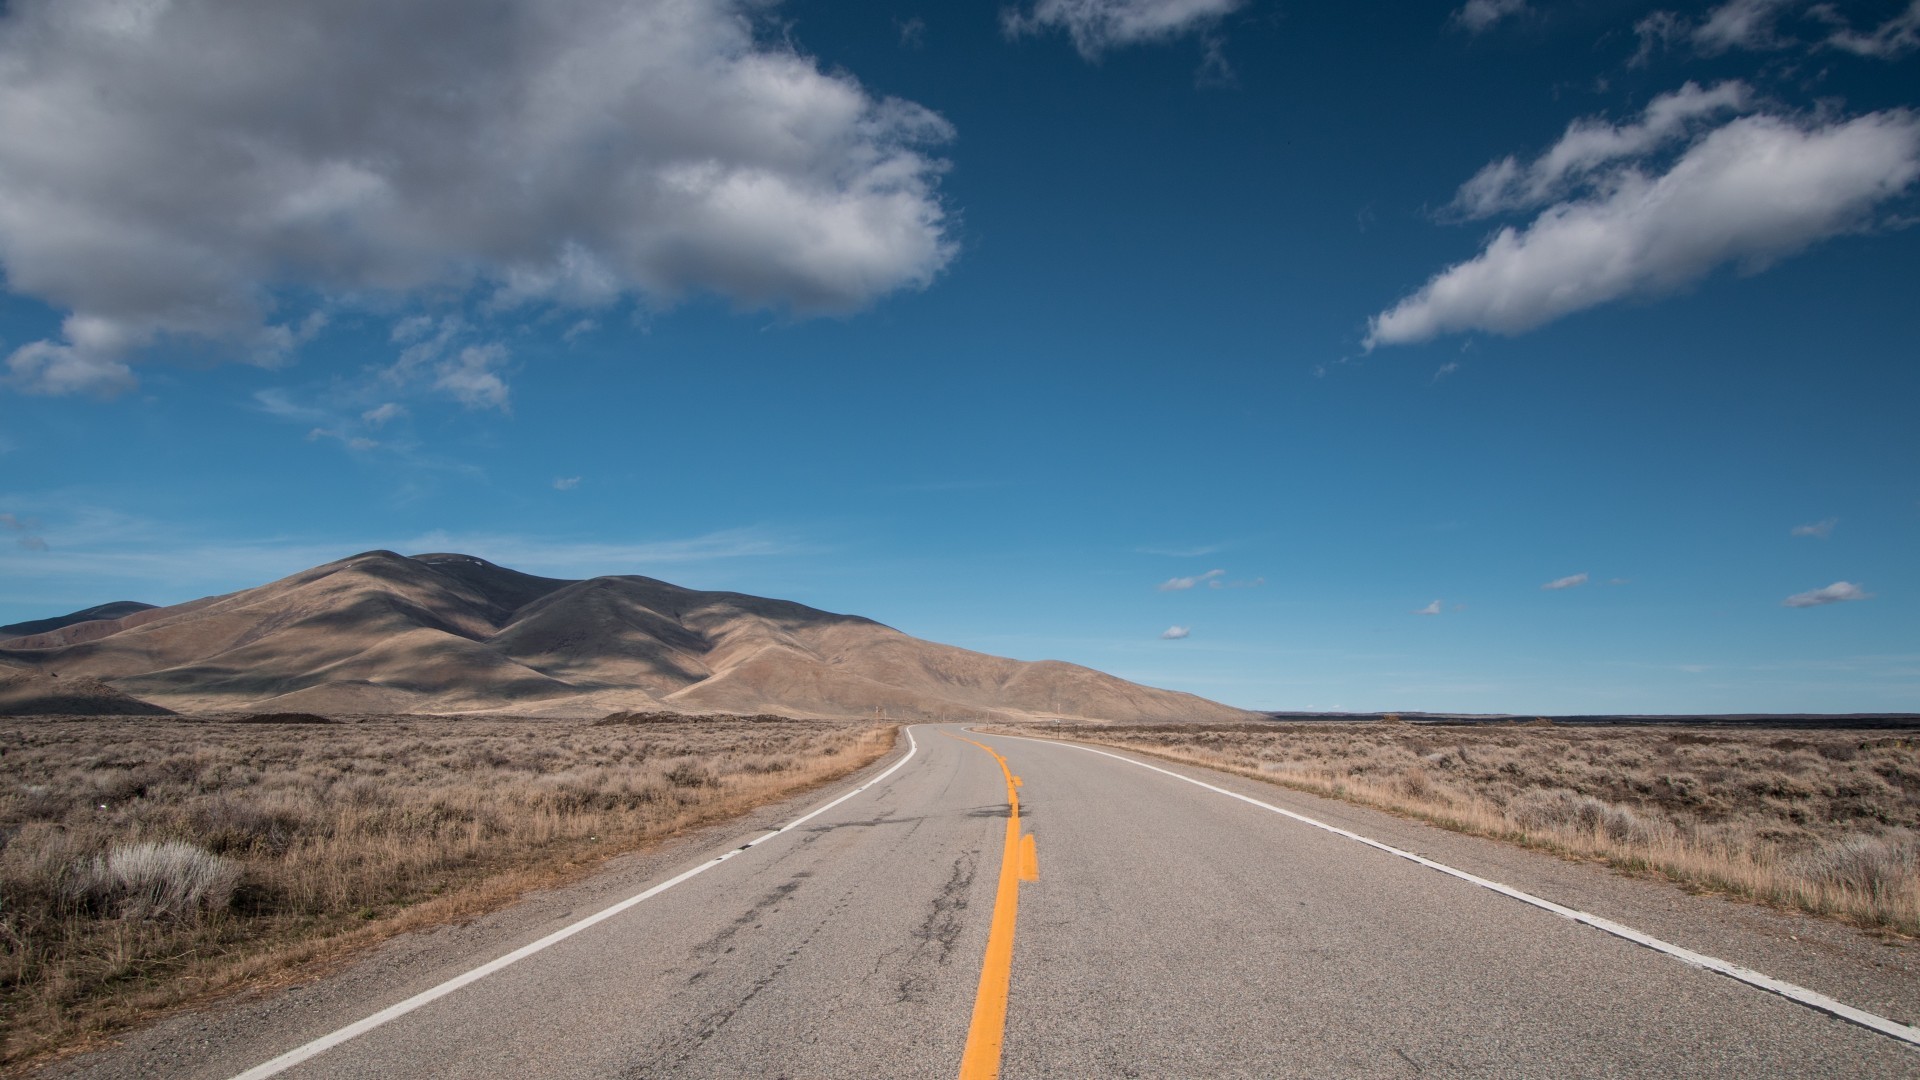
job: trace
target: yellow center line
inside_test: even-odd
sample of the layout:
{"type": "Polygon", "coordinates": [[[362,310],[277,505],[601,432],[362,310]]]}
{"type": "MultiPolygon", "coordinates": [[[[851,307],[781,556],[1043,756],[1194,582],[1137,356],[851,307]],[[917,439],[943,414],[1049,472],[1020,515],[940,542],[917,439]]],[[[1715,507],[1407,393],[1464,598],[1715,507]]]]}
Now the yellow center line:
{"type": "Polygon", "coordinates": [[[1010,806],[998,884],[985,957],[959,1074],[960,1080],[997,1080],[1001,1063],[1020,881],[1038,880],[1037,856],[1032,835],[1020,836],[1018,789],[1022,781],[1013,775],[1005,758],[985,744],[945,732],[941,733],[984,749],[1000,766],[1005,777],[1010,806]]]}

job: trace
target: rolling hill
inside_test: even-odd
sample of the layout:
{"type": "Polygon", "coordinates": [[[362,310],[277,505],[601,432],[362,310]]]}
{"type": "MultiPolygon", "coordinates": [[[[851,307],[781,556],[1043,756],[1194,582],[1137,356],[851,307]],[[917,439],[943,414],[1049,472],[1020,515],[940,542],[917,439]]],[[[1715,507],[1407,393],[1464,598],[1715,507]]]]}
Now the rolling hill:
{"type": "Polygon", "coordinates": [[[526,575],[464,554],[371,551],[311,569],[256,588],[105,620],[83,621],[0,642],[0,659],[68,679],[83,677],[177,711],[278,710],[345,713],[492,712],[538,715],[594,715],[623,709],[916,719],[1054,716],[1115,721],[1240,720],[1256,715],[1190,695],[1141,686],[1084,667],[1055,661],[1020,662],[917,639],[871,620],[738,593],[695,591],[639,575],[567,580],[526,575]]]}

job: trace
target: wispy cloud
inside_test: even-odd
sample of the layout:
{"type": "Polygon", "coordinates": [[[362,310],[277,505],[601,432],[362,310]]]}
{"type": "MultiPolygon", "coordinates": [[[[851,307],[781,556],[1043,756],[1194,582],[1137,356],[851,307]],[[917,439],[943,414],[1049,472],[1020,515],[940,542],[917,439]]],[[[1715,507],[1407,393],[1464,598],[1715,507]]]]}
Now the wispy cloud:
{"type": "Polygon", "coordinates": [[[320,541],[273,536],[244,539],[209,539],[198,530],[100,507],[36,505],[32,511],[46,520],[45,535],[52,542],[44,552],[0,546],[0,603],[67,610],[109,599],[136,599],[167,604],[252,586],[363,551],[384,548],[408,554],[445,550],[475,555],[514,569],[563,577],[587,577],[815,553],[819,548],[784,532],[757,526],[622,543],[594,542],[519,534],[432,532],[423,534],[344,536],[320,541]]]}
{"type": "Polygon", "coordinates": [[[1826,605],[1836,603],[1870,599],[1872,594],[1865,592],[1859,585],[1840,580],[1828,586],[1792,595],[1783,601],[1783,605],[1792,608],[1802,608],[1826,605]]]}
{"type": "Polygon", "coordinates": [[[1825,41],[1828,46],[1863,56],[1892,60],[1920,47],[1920,0],[1913,0],[1907,8],[1872,30],[1865,33],[1852,30],[1831,4],[1819,4],[1812,10],[1819,15],[1840,25],[1825,41]]]}
{"type": "Polygon", "coordinates": [[[1191,576],[1171,578],[1157,586],[1158,591],[1180,591],[1189,590],[1202,583],[1210,583],[1224,577],[1226,572],[1222,569],[1213,569],[1201,574],[1191,576]]]}
{"type": "Polygon", "coordinates": [[[1550,591],[1570,589],[1586,584],[1589,580],[1589,574],[1585,572],[1579,573],[1559,578],[1542,584],[1539,588],[1550,591]]]}
{"type": "Polygon", "coordinates": [[[1091,61],[1118,47],[1173,39],[1191,33],[1204,33],[1216,27],[1221,19],[1241,7],[1246,0],[1036,0],[1028,12],[1012,7],[1002,12],[1002,28],[1010,38],[1065,30],[1083,58],[1091,61]]]}
{"type": "Polygon", "coordinates": [[[11,513],[0,513],[0,529],[14,534],[17,547],[28,551],[45,552],[50,548],[47,542],[40,534],[42,524],[36,519],[19,517],[11,513]]]}
{"type": "Polygon", "coordinates": [[[1795,537],[1809,537],[1821,539],[1826,539],[1831,536],[1838,522],[1838,518],[1829,518],[1818,522],[1795,526],[1790,530],[1790,534],[1795,537]]]}
{"type": "Polygon", "coordinates": [[[361,415],[362,422],[372,427],[378,428],[393,420],[404,416],[408,413],[404,406],[391,402],[386,402],[365,411],[361,415]]]}
{"type": "Polygon", "coordinates": [[[1455,361],[1448,361],[1440,366],[1430,379],[1430,385],[1436,384],[1444,378],[1458,371],[1462,365],[1455,361]]]}
{"type": "Polygon", "coordinates": [[[1159,635],[1162,640],[1179,640],[1189,638],[1192,629],[1186,626],[1174,625],[1169,627],[1159,635]]]}
{"type": "Polygon", "coordinates": [[[1413,610],[1412,614],[1424,616],[1437,616],[1441,614],[1443,610],[1443,605],[1442,600],[1436,599],[1427,605],[1413,610]]]}
{"type": "Polygon", "coordinates": [[[578,487],[582,480],[580,476],[558,477],[552,480],[551,485],[556,491],[568,491],[578,487]]]}

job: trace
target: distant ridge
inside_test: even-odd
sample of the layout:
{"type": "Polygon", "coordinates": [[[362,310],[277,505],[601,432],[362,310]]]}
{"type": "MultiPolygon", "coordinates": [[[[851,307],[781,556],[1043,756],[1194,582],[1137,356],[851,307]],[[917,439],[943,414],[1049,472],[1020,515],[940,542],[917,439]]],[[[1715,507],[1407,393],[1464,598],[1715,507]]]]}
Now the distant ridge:
{"type": "Polygon", "coordinates": [[[1141,686],[1094,670],[1057,661],[1021,662],[916,639],[872,620],[739,593],[696,591],[638,575],[569,580],[528,575],[461,553],[431,553],[408,557],[384,550],[365,552],[241,592],[65,625],[0,643],[0,659],[62,676],[96,678],[122,692],[179,711],[300,712],[334,714],[486,712],[584,716],[653,711],[925,720],[1053,717],[1125,722],[1240,721],[1260,716],[1191,695],[1141,686]]]}
{"type": "Polygon", "coordinates": [[[116,601],[64,615],[0,626],[0,640],[21,636],[40,634],[83,622],[106,620],[116,620],[140,611],[153,609],[155,605],[132,601],[116,601]]]}

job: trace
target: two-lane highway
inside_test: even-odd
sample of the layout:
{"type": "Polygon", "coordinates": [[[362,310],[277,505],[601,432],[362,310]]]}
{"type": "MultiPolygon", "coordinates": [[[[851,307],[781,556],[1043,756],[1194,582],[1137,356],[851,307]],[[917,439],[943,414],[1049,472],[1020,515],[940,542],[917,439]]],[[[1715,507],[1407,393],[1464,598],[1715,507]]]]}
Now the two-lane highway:
{"type": "MultiPolygon", "coordinates": [[[[929,726],[914,728],[912,755],[812,817],[714,863],[695,858],[652,881],[653,895],[549,944],[530,938],[525,956],[450,988],[444,970],[374,979],[356,1019],[389,1011],[381,1022],[343,1031],[340,1008],[258,1034],[216,1015],[193,1028],[198,1050],[175,1075],[323,1077],[956,1077],[1028,1077],[1649,1076],[1920,1076],[1920,1048],[1382,850],[1136,763],[1078,747],[929,726]],[[994,953],[1004,947],[1010,967],[996,976],[994,953]]],[[[154,1045],[70,1061],[61,1075],[122,1076],[151,1070],[154,1045]]],[[[1261,800],[1314,808],[1288,793],[1262,788],[1261,800]]]]}

